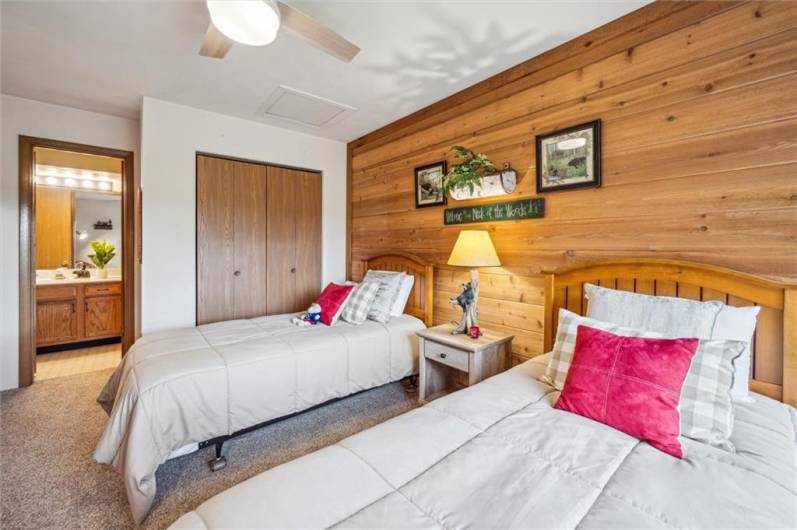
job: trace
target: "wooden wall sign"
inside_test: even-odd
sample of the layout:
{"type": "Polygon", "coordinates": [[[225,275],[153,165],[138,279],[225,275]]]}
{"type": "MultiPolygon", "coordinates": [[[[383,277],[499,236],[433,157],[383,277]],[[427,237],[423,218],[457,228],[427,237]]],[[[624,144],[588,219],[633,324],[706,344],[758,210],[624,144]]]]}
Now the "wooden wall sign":
{"type": "Polygon", "coordinates": [[[444,224],[449,225],[528,219],[544,217],[544,198],[533,198],[506,202],[471,206],[466,207],[450,208],[444,210],[444,224]]]}

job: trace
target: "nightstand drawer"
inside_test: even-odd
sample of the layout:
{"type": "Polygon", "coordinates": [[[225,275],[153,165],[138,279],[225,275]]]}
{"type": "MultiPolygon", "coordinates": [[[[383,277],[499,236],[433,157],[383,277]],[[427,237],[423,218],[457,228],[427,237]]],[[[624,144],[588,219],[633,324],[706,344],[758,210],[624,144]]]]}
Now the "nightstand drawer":
{"type": "Polygon", "coordinates": [[[469,353],[431,341],[425,340],[425,357],[462,371],[468,372],[469,368],[469,353]]]}

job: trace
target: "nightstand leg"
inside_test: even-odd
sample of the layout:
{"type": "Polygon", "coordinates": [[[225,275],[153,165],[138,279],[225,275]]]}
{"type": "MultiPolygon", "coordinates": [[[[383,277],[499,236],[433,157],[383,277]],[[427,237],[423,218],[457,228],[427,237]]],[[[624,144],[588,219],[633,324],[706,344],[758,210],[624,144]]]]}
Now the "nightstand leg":
{"type": "Polygon", "coordinates": [[[424,403],[427,395],[426,388],[427,376],[426,372],[425,343],[425,339],[421,338],[419,340],[419,371],[420,375],[419,396],[419,402],[424,403]]]}

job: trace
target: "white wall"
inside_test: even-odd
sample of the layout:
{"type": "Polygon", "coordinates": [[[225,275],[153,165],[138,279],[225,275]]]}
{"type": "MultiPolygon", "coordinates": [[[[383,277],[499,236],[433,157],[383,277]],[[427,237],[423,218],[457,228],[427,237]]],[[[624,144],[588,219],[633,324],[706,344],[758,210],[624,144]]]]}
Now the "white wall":
{"type": "Polygon", "coordinates": [[[144,97],[142,116],[141,146],[143,203],[142,328],[143,334],[160,329],[195,325],[195,158],[198,151],[322,171],[323,175],[322,204],[322,282],[341,281],[345,278],[346,234],[346,147],[344,143],[320,138],[262,124],[144,97]]]}
{"type": "Polygon", "coordinates": [[[19,327],[18,302],[19,298],[18,271],[19,258],[18,253],[19,232],[18,211],[18,135],[26,135],[138,152],[140,138],[139,125],[136,121],[49,104],[6,95],[2,95],[0,102],[0,128],[2,132],[0,178],[0,249],[2,256],[0,263],[0,364],[0,390],[18,386],[19,327]]]}

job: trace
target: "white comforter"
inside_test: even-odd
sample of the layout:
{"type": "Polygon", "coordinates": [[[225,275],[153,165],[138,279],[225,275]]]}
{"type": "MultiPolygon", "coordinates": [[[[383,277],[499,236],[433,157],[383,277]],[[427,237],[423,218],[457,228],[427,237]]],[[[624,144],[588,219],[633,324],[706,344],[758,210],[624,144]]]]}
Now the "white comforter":
{"type": "Polygon", "coordinates": [[[248,320],[236,320],[151,334],[136,342],[107,383],[98,400],[111,414],[94,454],[95,461],[113,464],[123,476],[134,520],[140,523],[149,511],[156,491],[155,471],[177,448],[224,435],[340,397],[397,380],[417,372],[417,330],[425,328],[421,321],[408,315],[392,318],[388,325],[368,321],[360,327],[341,322],[331,326],[296,327],[290,324],[291,315],[279,315],[248,320]]]}
{"type": "Polygon", "coordinates": [[[511,370],[360,433],[324,449],[258,475],[214,497],[178,520],[171,529],[204,528],[450,528],[797,528],[797,470],[795,466],[795,409],[757,395],[755,403],[738,405],[733,441],[739,451],[734,455],[696,442],[685,441],[687,457],[680,461],[607,426],[551,407],[558,395],[536,379],[544,369],[544,360],[532,360],[511,370]]]}

